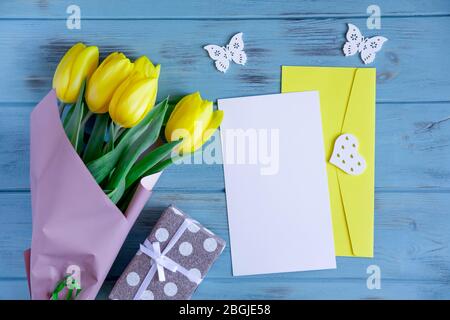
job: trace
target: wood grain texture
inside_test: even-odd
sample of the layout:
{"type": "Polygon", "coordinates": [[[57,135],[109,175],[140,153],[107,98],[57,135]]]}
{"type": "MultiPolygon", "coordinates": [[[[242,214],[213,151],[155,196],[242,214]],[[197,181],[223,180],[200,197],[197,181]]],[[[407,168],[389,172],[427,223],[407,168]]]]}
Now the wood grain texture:
{"type": "MultiPolygon", "coordinates": [[[[192,297],[195,300],[212,300],[235,299],[249,300],[282,299],[303,299],[307,300],[316,299],[367,299],[371,300],[390,299],[396,299],[400,297],[404,299],[439,299],[448,298],[450,287],[447,283],[428,281],[415,281],[387,280],[383,282],[381,290],[369,290],[366,286],[366,279],[339,279],[327,280],[326,284],[319,280],[307,281],[309,280],[294,281],[290,279],[278,279],[267,281],[262,281],[251,279],[242,279],[231,281],[227,279],[209,279],[204,281],[192,297]]],[[[29,298],[26,280],[22,279],[0,280],[0,299],[13,299],[24,300],[29,298]]],[[[106,280],[97,299],[106,299],[113,288],[114,281],[106,280]]]]}
{"type": "MultiPolygon", "coordinates": [[[[376,135],[376,186],[379,191],[396,188],[420,188],[425,189],[450,188],[450,119],[446,120],[450,114],[450,103],[401,103],[397,104],[377,104],[376,135]]],[[[19,190],[27,190],[29,186],[29,115],[32,109],[33,105],[14,106],[14,104],[4,104],[0,109],[0,177],[0,189],[19,190]]],[[[224,191],[222,165],[208,165],[192,164],[172,166],[168,169],[157,184],[157,190],[224,191]]],[[[213,142],[220,151],[220,139],[214,139],[213,142]]]]}
{"type": "Polygon", "coordinates": [[[450,33],[442,32],[450,28],[450,16],[440,17],[409,17],[383,20],[383,28],[379,32],[369,31],[365,28],[365,19],[357,18],[346,20],[332,18],[313,20],[226,20],[222,21],[206,20],[195,21],[140,20],[131,22],[127,20],[86,20],[81,30],[69,30],[65,28],[65,21],[45,20],[0,20],[0,29],[4,32],[0,41],[2,56],[3,71],[0,75],[0,82],[9,84],[0,88],[0,97],[6,102],[38,102],[50,87],[54,69],[65,51],[77,41],[81,41],[98,45],[103,54],[120,49],[132,58],[146,53],[151,59],[162,65],[159,96],[176,95],[199,90],[210,99],[280,92],[280,65],[363,66],[358,56],[344,58],[342,49],[347,29],[346,23],[351,22],[361,27],[367,37],[379,33],[390,38],[372,66],[377,68],[377,102],[424,101],[450,101],[450,79],[448,75],[450,60],[442,56],[450,42],[450,33]],[[215,69],[203,46],[211,43],[225,45],[232,34],[239,31],[244,32],[245,49],[249,57],[246,66],[232,65],[225,75],[215,69]]]}
{"type": "MultiPolygon", "coordinates": [[[[209,289],[199,290],[199,298],[219,298],[222,294],[230,298],[263,298],[266,293],[271,298],[292,298],[296,297],[323,298],[339,298],[335,288],[327,295],[329,281],[345,286],[346,281],[360,287],[358,293],[367,298],[374,292],[366,288],[366,270],[369,265],[378,265],[382,273],[382,283],[405,282],[411,285],[436,283],[450,289],[450,265],[448,255],[450,239],[450,227],[448,223],[448,212],[439,209],[450,206],[449,194],[433,193],[382,193],[376,195],[375,210],[375,259],[338,258],[336,270],[289,273],[260,276],[231,277],[230,246],[227,247],[202,284],[210,283],[209,289]],[[221,293],[213,293],[218,289],[212,284],[223,283],[227,288],[221,293]],[[319,282],[327,283],[327,287],[320,287],[319,282]]],[[[116,280],[135,253],[139,245],[146,237],[157,220],[162,210],[169,204],[173,204],[191,214],[193,218],[203,222],[206,227],[214,231],[229,243],[224,193],[174,193],[156,192],[148,203],[126,241],[108,277],[110,281],[116,280]]],[[[0,194],[1,212],[9,213],[0,216],[0,223],[4,229],[0,237],[1,249],[1,257],[5,262],[0,265],[0,285],[14,279],[24,279],[22,252],[30,242],[31,223],[29,217],[30,198],[28,193],[0,194]]],[[[450,298],[450,290],[445,293],[440,291],[443,298],[450,298]]],[[[423,293],[422,298],[432,298],[428,293],[423,293]]],[[[357,293],[353,292],[342,297],[351,297],[357,293]]],[[[386,286],[376,295],[381,297],[386,286]]],[[[403,297],[405,292],[395,292],[403,297]]],[[[102,292],[110,290],[107,285],[102,292]]],[[[409,292],[405,297],[411,297],[409,292]]]]}
{"type": "MultiPolygon", "coordinates": [[[[63,53],[75,42],[80,41],[98,45],[103,54],[119,49],[133,58],[145,54],[162,66],[159,96],[183,94],[197,90],[210,99],[280,92],[280,65],[363,66],[358,57],[344,58],[341,51],[348,22],[358,25],[365,36],[379,34],[390,38],[373,65],[377,70],[375,259],[338,258],[336,270],[232,278],[229,245],[196,292],[194,299],[396,299],[450,299],[450,60],[445,57],[450,48],[450,2],[446,0],[422,1],[418,0],[376,1],[382,11],[382,30],[366,29],[366,9],[373,1],[340,0],[304,1],[255,0],[214,2],[203,0],[150,1],[138,0],[131,2],[78,0],[83,19],[81,30],[68,30],[65,25],[66,7],[74,2],[40,0],[20,1],[0,0],[0,56],[2,63],[0,94],[0,299],[27,299],[28,295],[21,252],[29,246],[31,235],[31,215],[29,185],[29,115],[33,107],[49,90],[54,69],[63,53]],[[243,31],[249,62],[244,68],[233,64],[226,75],[217,72],[202,46],[211,43],[223,45],[237,31],[243,31]],[[379,265],[382,275],[382,290],[368,290],[366,269],[371,264],[379,265]]],[[[98,298],[106,298],[113,284],[154,224],[164,207],[173,203],[193,216],[228,241],[228,233],[222,165],[185,165],[168,168],[158,183],[156,190],[124,245],[98,298]]]]}
{"type": "MultiPolygon", "coordinates": [[[[83,19],[211,19],[219,19],[230,18],[234,19],[257,18],[290,18],[294,17],[315,18],[334,16],[351,17],[366,17],[366,8],[374,2],[367,0],[360,1],[346,0],[340,0],[338,4],[332,0],[315,1],[311,0],[298,1],[256,0],[232,0],[211,2],[207,0],[190,0],[188,6],[184,0],[155,1],[151,0],[138,0],[128,1],[129,5],[123,6],[123,0],[106,0],[94,1],[90,0],[64,1],[34,0],[21,1],[9,0],[3,0],[0,4],[0,18],[64,19],[67,17],[66,8],[73,3],[81,7],[83,19]]],[[[450,13],[450,6],[447,0],[433,0],[424,2],[423,0],[398,0],[396,1],[376,1],[382,7],[382,15],[386,17],[429,15],[441,15],[450,13]]]]}

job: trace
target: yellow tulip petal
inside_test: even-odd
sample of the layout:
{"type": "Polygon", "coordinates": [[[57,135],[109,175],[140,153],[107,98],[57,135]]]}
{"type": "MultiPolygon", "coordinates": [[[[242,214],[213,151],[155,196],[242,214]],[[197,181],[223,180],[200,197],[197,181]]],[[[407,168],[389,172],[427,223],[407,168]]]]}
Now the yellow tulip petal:
{"type": "Polygon", "coordinates": [[[195,139],[191,150],[189,151],[193,152],[200,148],[203,144],[207,142],[214,133],[219,126],[222,121],[223,117],[223,112],[224,111],[220,110],[219,111],[215,111],[212,115],[211,120],[206,127],[202,133],[202,137],[195,139]]]}
{"type": "Polygon", "coordinates": [[[64,100],[70,103],[74,103],[77,99],[83,80],[91,75],[97,66],[98,65],[99,53],[98,47],[94,46],[90,46],[92,47],[85,48],[76,58],[73,64],[71,72],[70,81],[64,96],[64,100]]]}
{"type": "Polygon", "coordinates": [[[114,122],[126,128],[132,127],[141,121],[153,106],[151,103],[154,97],[157,85],[157,80],[143,77],[141,73],[136,73],[127,80],[115,93],[110,105],[110,115],[114,122]]]}
{"type": "Polygon", "coordinates": [[[205,100],[199,108],[197,108],[197,112],[193,113],[193,120],[192,120],[193,127],[185,126],[191,133],[192,148],[202,143],[202,137],[205,130],[209,124],[211,120],[213,112],[212,102],[205,100]]]}
{"type": "Polygon", "coordinates": [[[108,111],[109,104],[114,92],[119,86],[131,73],[134,67],[133,63],[122,54],[118,53],[111,57],[107,63],[103,67],[96,70],[93,74],[88,83],[86,94],[86,99],[90,110],[95,113],[104,113],[108,111]]]}
{"type": "Polygon", "coordinates": [[[66,91],[69,84],[72,66],[78,54],[82,52],[86,46],[82,43],[77,43],[68,50],[63,57],[59,63],[54,74],[52,87],[56,90],[56,93],[59,99],[65,102],[64,97],[66,91]]]}
{"type": "Polygon", "coordinates": [[[126,74],[127,77],[130,73],[129,66],[132,66],[131,62],[127,59],[115,59],[103,67],[103,69],[96,76],[96,81],[100,81],[100,82],[104,81],[113,80],[125,77],[122,75],[126,74]]]}
{"type": "Polygon", "coordinates": [[[86,77],[89,78],[93,73],[96,69],[98,65],[99,59],[99,51],[98,47],[94,46],[92,46],[88,48],[92,56],[89,61],[88,67],[86,70],[86,77]]]}
{"type": "Polygon", "coordinates": [[[109,111],[110,115],[113,120],[117,118],[117,113],[119,106],[121,98],[124,93],[127,89],[130,83],[133,79],[133,76],[129,76],[125,81],[120,84],[113,94],[112,98],[109,104],[109,111]]]}
{"type": "Polygon", "coordinates": [[[202,103],[203,101],[202,97],[201,96],[200,92],[196,91],[198,92],[192,93],[194,94],[189,95],[189,99],[188,101],[193,104],[198,105],[202,103]]]}
{"type": "MultiPolygon", "coordinates": [[[[178,147],[176,151],[179,153],[184,154],[191,153],[191,151],[193,148],[192,140],[190,136],[179,136],[183,138],[183,140],[181,144],[178,147]]],[[[174,141],[180,139],[178,138],[179,139],[174,139],[174,141]]]]}
{"type": "Polygon", "coordinates": [[[201,103],[200,109],[200,113],[197,119],[197,121],[201,123],[202,132],[206,128],[211,120],[211,119],[213,112],[213,104],[211,101],[205,100],[201,103]]]}
{"type": "Polygon", "coordinates": [[[150,77],[152,73],[155,68],[152,62],[146,56],[142,56],[139,58],[134,62],[135,66],[135,70],[143,73],[146,77],[150,77]]]}
{"type": "Polygon", "coordinates": [[[158,85],[157,79],[152,79],[152,83],[151,87],[150,92],[147,93],[149,100],[145,109],[140,115],[134,122],[129,124],[129,127],[132,127],[136,125],[145,118],[145,117],[148,113],[154,106],[156,101],[158,85]]]}
{"type": "Polygon", "coordinates": [[[160,74],[160,70],[161,66],[159,63],[153,70],[150,75],[150,77],[154,78],[159,79],[160,74]]]}
{"type": "Polygon", "coordinates": [[[171,137],[173,131],[177,129],[185,129],[192,133],[194,128],[195,122],[201,112],[201,108],[202,100],[199,92],[195,92],[182,98],[177,104],[172,112],[166,125],[165,136],[168,141],[172,141],[170,137],[171,137]]]}
{"type": "Polygon", "coordinates": [[[213,115],[210,122],[205,130],[205,131],[203,135],[203,142],[202,144],[206,143],[218,128],[220,125],[222,121],[224,116],[224,112],[222,110],[218,110],[213,112],[213,115]]]}
{"type": "Polygon", "coordinates": [[[100,70],[112,60],[116,58],[119,54],[118,52],[114,52],[110,54],[102,61],[102,62],[97,69],[100,73],[100,70]]]}
{"type": "Polygon", "coordinates": [[[199,91],[184,97],[179,101],[171,115],[166,126],[165,136],[168,141],[173,141],[183,137],[183,142],[177,149],[182,153],[193,152],[198,149],[209,139],[220,124],[223,118],[223,111],[213,111],[213,102],[206,100],[202,100],[199,91]]]}
{"type": "Polygon", "coordinates": [[[187,114],[183,118],[182,122],[185,123],[184,127],[189,130],[194,137],[192,138],[195,140],[201,138],[201,134],[208,124],[211,118],[213,109],[212,106],[212,102],[205,100],[200,103],[200,105],[195,108],[187,109],[187,114]]]}
{"type": "Polygon", "coordinates": [[[121,111],[122,122],[123,126],[128,128],[134,126],[142,117],[148,109],[149,103],[152,97],[151,92],[154,85],[155,79],[145,79],[133,84],[129,89],[129,94],[125,94],[123,101],[123,106],[128,106],[121,111]]]}

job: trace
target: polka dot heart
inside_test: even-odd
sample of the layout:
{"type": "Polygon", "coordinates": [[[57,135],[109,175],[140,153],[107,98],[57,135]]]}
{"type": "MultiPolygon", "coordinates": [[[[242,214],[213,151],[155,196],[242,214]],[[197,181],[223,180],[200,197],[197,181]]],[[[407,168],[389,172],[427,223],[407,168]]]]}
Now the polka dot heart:
{"type": "Polygon", "coordinates": [[[329,161],[330,163],[339,168],[345,172],[351,175],[360,175],[365,171],[366,167],[366,163],[362,155],[358,151],[359,144],[357,139],[354,135],[348,134],[343,134],[336,139],[332,155],[329,161]]]}
{"type": "Polygon", "coordinates": [[[191,243],[187,242],[182,242],[179,247],[179,251],[181,255],[186,256],[187,256],[191,255],[193,251],[193,247],[191,243]]]}
{"type": "Polygon", "coordinates": [[[155,236],[156,238],[159,242],[163,242],[167,240],[169,236],[169,232],[164,228],[160,228],[155,232],[155,236]]]}
{"type": "Polygon", "coordinates": [[[172,282],[168,282],[168,283],[164,285],[164,292],[166,296],[171,297],[175,296],[177,294],[178,290],[178,288],[176,284],[172,282]]]}
{"type": "Polygon", "coordinates": [[[204,240],[203,244],[203,248],[208,252],[214,252],[216,250],[217,246],[217,241],[213,238],[208,238],[204,240]]]}
{"type": "Polygon", "coordinates": [[[140,281],[140,277],[139,276],[136,272],[131,272],[127,275],[126,280],[128,285],[133,287],[138,285],[140,281]]]}

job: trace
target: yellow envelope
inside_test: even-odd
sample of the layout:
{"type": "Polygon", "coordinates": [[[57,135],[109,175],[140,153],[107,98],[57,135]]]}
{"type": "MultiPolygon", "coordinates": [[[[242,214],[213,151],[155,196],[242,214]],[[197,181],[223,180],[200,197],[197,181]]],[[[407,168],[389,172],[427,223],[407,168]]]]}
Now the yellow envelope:
{"type": "Polygon", "coordinates": [[[325,150],[327,159],[327,168],[334,234],[336,255],[343,256],[373,257],[374,211],[374,167],[375,131],[375,102],[376,70],[372,68],[339,68],[317,67],[300,67],[282,66],[282,92],[319,91],[323,126],[325,150]],[[359,142],[359,152],[366,160],[366,170],[360,175],[350,175],[328,162],[332,154],[336,138],[345,133],[355,135],[359,142]]]}

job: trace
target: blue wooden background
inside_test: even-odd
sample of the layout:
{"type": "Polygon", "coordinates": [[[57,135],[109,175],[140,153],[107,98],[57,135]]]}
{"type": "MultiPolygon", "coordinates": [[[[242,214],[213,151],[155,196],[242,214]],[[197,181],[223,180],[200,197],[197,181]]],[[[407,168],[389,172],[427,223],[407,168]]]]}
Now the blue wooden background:
{"type": "MultiPolygon", "coordinates": [[[[198,90],[209,99],[280,92],[280,65],[363,66],[358,57],[344,58],[341,52],[347,23],[351,22],[360,27],[365,36],[379,34],[390,38],[373,65],[377,68],[375,259],[337,258],[337,270],[232,278],[229,246],[193,297],[199,299],[334,299],[338,298],[389,299],[450,299],[450,73],[450,2],[446,0],[422,1],[416,0],[376,1],[382,12],[382,30],[368,30],[366,26],[366,9],[373,1],[328,0],[318,1],[209,1],[205,0],[151,1],[48,1],[44,0],[16,1],[2,0],[0,7],[0,299],[28,299],[28,294],[21,252],[30,245],[31,217],[29,183],[29,116],[33,106],[48,92],[56,64],[67,48],[77,41],[98,45],[103,53],[119,50],[134,58],[144,53],[162,65],[160,97],[169,94],[182,94],[198,90]],[[232,65],[227,74],[217,73],[202,46],[212,43],[224,45],[235,32],[244,32],[248,64],[244,67],[232,65]],[[75,3],[81,7],[81,30],[67,30],[66,25],[66,7],[75,3]],[[373,264],[381,268],[381,290],[368,290],[366,268],[373,264]]],[[[166,171],[157,185],[157,189],[127,240],[102,290],[99,298],[106,298],[112,285],[152,226],[165,206],[174,203],[224,238],[228,239],[225,196],[222,167],[218,165],[186,165],[172,167],[166,171]]]]}

